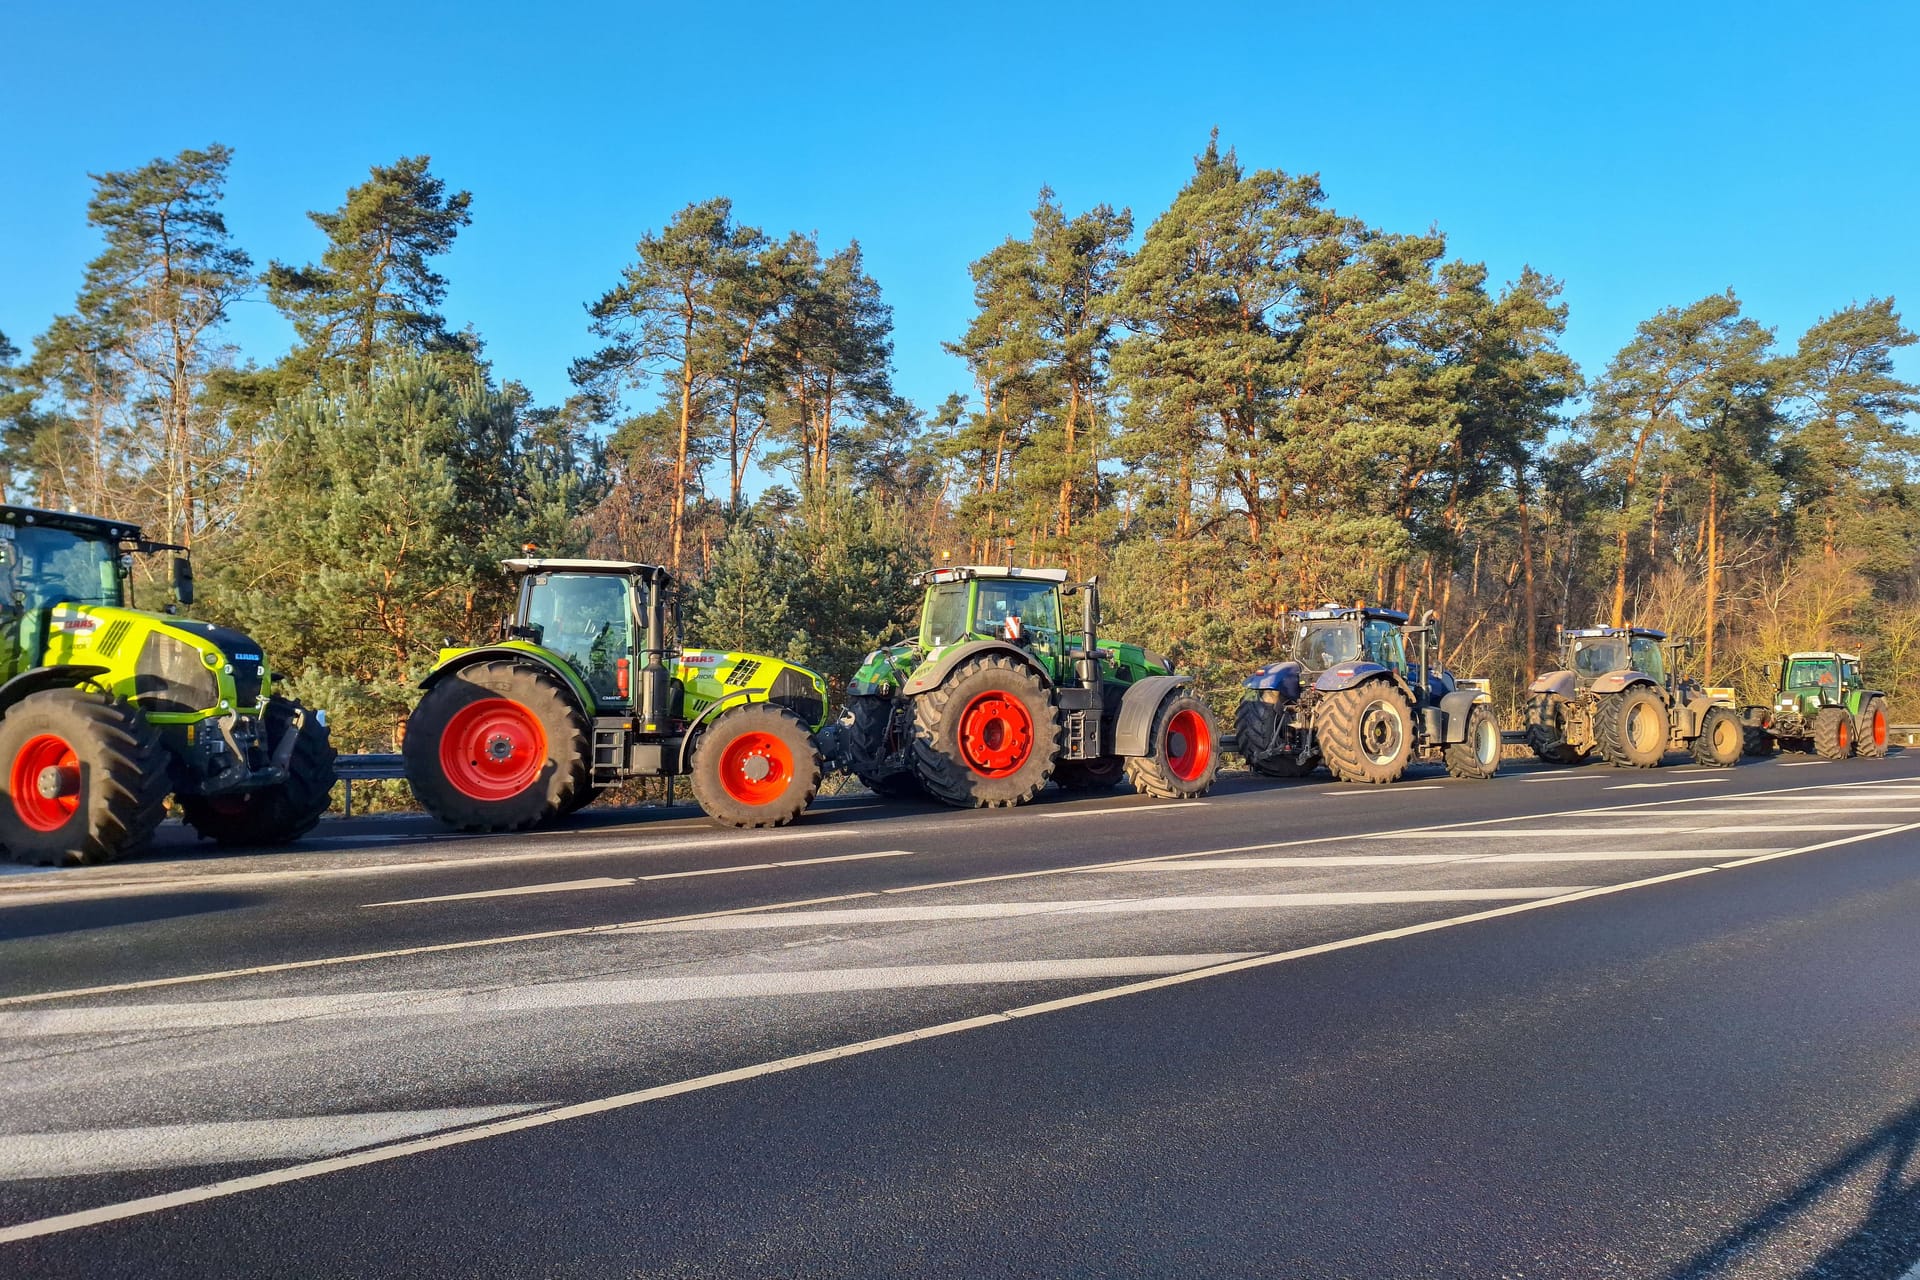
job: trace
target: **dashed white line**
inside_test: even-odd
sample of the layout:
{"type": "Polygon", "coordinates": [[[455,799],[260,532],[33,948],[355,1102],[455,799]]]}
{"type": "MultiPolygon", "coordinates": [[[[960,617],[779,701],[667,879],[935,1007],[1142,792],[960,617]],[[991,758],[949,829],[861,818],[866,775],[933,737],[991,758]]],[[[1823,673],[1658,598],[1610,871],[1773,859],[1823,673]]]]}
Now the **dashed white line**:
{"type": "Polygon", "coordinates": [[[1206,806],[1211,802],[1203,800],[1188,800],[1154,804],[1101,808],[1079,808],[1075,807],[1051,809],[1032,815],[1048,819],[1122,815],[1172,809],[1183,809],[1206,806]]]}
{"type": "Polygon", "coordinates": [[[1713,783],[1726,783],[1734,781],[1732,777],[1724,776],[1690,778],[1658,782],[1641,782],[1616,784],[1603,788],[1607,790],[1640,789],[1650,789],[1713,783]]]}

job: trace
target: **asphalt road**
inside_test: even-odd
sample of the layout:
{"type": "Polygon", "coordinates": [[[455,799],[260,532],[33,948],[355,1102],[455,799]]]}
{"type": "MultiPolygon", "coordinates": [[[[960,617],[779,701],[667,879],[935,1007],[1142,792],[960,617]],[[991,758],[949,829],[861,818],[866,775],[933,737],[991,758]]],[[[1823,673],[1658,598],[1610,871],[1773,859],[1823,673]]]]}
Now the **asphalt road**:
{"type": "Polygon", "coordinates": [[[416,818],[335,822],[296,851],[209,858],[176,835],[138,864],[0,877],[0,1275],[823,1276],[827,1275],[1920,1277],[1920,751],[1837,765],[1787,757],[1726,770],[1512,770],[1490,784],[1458,783],[1431,769],[1389,790],[1231,778],[1204,802],[1174,806],[1120,793],[988,813],[834,800],[786,833],[721,833],[689,813],[587,812],[572,829],[503,838],[449,837],[416,818]]]}

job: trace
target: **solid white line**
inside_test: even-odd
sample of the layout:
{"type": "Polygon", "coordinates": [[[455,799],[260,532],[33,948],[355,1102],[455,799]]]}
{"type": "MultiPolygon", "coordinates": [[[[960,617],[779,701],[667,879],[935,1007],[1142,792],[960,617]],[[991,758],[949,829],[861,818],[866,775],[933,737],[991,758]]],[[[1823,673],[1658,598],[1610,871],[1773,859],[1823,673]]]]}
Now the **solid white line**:
{"type": "Polygon", "coordinates": [[[1326,856],[1221,858],[1216,860],[1145,863],[1121,867],[1088,869],[1079,874],[1116,874],[1172,872],[1205,872],[1217,869],[1301,869],[1394,866],[1548,863],[1712,859],[1775,852],[1771,850],[1739,849],[1692,849],[1688,850],[1607,850],[1497,854],[1409,855],[1330,855],[1326,856]]]}
{"type": "Polygon", "coordinates": [[[1605,776],[1600,774],[1591,772],[1587,773],[1561,773],[1539,776],[1532,776],[1521,779],[1530,782],[1553,782],[1575,780],[1605,776]]]}
{"type": "Polygon", "coordinates": [[[632,886],[637,882],[635,878],[598,878],[518,886],[500,889],[369,903],[363,905],[372,908],[498,898],[511,896],[532,895],[632,886]]]}
{"type": "MultiPolygon", "coordinates": [[[[1725,807],[1719,808],[1690,808],[1677,815],[1690,819],[1697,816],[1731,816],[1764,817],[1775,815],[1787,816],[1822,813],[1854,814],[1871,813],[1892,813],[1897,814],[1920,813],[1920,805],[1885,805],[1858,803],[1854,804],[1790,804],[1774,806],[1725,807]]],[[[1714,796],[1713,801],[1724,797],[1714,796]]]]}
{"type": "Polygon", "coordinates": [[[1817,760],[1778,762],[1776,767],[1805,767],[1839,762],[1818,759],[1817,760]]]}
{"type": "Polygon", "coordinates": [[[1662,788],[1711,783],[1726,783],[1735,780],[1726,776],[1691,778],[1680,780],[1657,782],[1641,782],[1611,785],[1603,789],[1609,790],[1662,788]]]}
{"type": "Polygon", "coordinates": [[[547,1102],[416,1111],[379,1112],[148,1126],[114,1129],[0,1135],[0,1180],[65,1177],[123,1171],[255,1161],[314,1158],[553,1107],[547,1102]]]}
{"type": "MultiPolygon", "coordinates": [[[[1718,867],[1681,870],[1614,885],[1589,888],[1557,898],[1534,900],[1242,960],[925,1027],[546,1110],[289,1167],[26,1222],[0,1228],[0,1244],[126,1219],[466,1144],[718,1087],[936,1038],[1004,1024],[1016,1018],[1031,1017],[1312,957],[1714,873],[1718,867]]],[[[1856,835],[1769,855],[1778,859],[1920,828],[1917,823],[1886,832],[1856,835]]]]}
{"type": "Polygon", "coordinates": [[[1432,783],[1411,785],[1397,784],[1360,788],[1324,791],[1322,794],[1336,797],[1396,795],[1409,792],[1444,789],[1443,784],[1432,783]]]}
{"type": "Polygon", "coordinates": [[[1101,815],[1120,815],[1171,809],[1184,809],[1209,805],[1209,801],[1196,799],[1114,808],[1075,808],[1051,809],[1037,813],[1031,816],[1051,819],[1056,818],[1077,818],[1101,815]]]}
{"type": "MultiPolygon", "coordinates": [[[[1685,826],[1670,824],[1661,826],[1633,827],[1593,827],[1499,830],[1438,828],[1418,829],[1402,832],[1374,833],[1353,838],[1371,840],[1460,839],[1527,839],[1546,840],[1564,837],[1592,837],[1622,835],[1660,834],[1669,835],[1688,830],[1685,826]]],[[[1649,817],[1654,815],[1636,813],[1635,817],[1649,817]]]]}

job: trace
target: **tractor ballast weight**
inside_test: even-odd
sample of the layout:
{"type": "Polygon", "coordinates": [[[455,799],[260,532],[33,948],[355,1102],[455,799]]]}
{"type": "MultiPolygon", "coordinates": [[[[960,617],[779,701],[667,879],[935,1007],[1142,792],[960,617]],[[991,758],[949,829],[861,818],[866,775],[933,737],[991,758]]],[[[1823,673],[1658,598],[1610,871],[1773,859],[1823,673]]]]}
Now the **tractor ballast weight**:
{"type": "Polygon", "coordinates": [[[640,778],[690,776],[696,800],[714,820],[737,827],[782,826],[802,814],[819,787],[822,757],[813,737],[826,717],[826,681],[818,673],[767,655],[680,648],[675,578],[667,569],[637,562],[529,557],[502,562],[520,580],[516,612],[494,644],[447,648],[422,682],[423,696],[410,717],[402,753],[409,782],[424,808],[445,823],[465,830],[508,831],[567,816],[615,783],[640,778]]]}
{"type": "Polygon", "coordinates": [[[1439,759],[1453,776],[1484,780],[1497,774],[1502,748],[1500,732],[1484,682],[1459,680],[1434,662],[1439,633],[1431,612],[1416,626],[1397,609],[1331,606],[1288,612],[1290,657],[1263,666],[1242,682],[1246,690],[1236,713],[1236,743],[1252,769],[1272,777],[1304,777],[1324,762],[1337,779],[1352,783],[1384,784],[1399,780],[1413,759],[1439,759]]]}
{"type": "Polygon", "coordinates": [[[184,548],[146,540],[131,522],[5,505],[0,510],[0,769],[9,793],[0,804],[0,843],[15,860],[45,864],[105,862],[137,852],[149,841],[173,796],[187,824],[202,837],[230,845],[279,845],[310,831],[329,804],[335,758],[324,714],[277,695],[264,651],[250,636],[225,627],[130,606],[133,556],[173,551],[173,594],[179,606],[193,603],[193,577],[184,548]]]}
{"type": "Polygon", "coordinates": [[[1218,769],[1219,738],[1210,710],[1166,660],[1136,645],[1100,643],[1098,579],[1072,583],[1064,570],[975,565],[934,569],[919,575],[923,593],[919,631],[912,639],[869,653],[850,682],[844,713],[828,733],[830,761],[882,796],[925,794],[957,807],[1012,806],[1031,800],[1050,780],[1069,790],[1099,790],[1129,779],[1137,791],[1167,798],[1197,797],[1211,788],[1218,769]],[[1069,631],[1062,602],[1078,598],[1078,628],[1069,631]]]}
{"type": "Polygon", "coordinates": [[[1890,737],[1885,692],[1868,686],[1859,655],[1833,651],[1793,652],[1767,667],[1774,692],[1772,705],[1752,705],[1741,708],[1746,754],[1761,756],[1784,748],[1837,760],[1853,754],[1874,758],[1886,756],[1890,737]]]}
{"type": "Polygon", "coordinates": [[[1579,764],[1596,754],[1616,767],[1650,768],[1660,765],[1669,751],[1686,750],[1699,765],[1729,768],[1740,759],[1743,736],[1731,689],[1707,688],[1679,673],[1677,659],[1694,648],[1693,640],[1670,639],[1664,631],[1636,626],[1559,629],[1561,669],[1542,674],[1529,687],[1526,740],[1537,757],[1548,764],[1579,764]]]}

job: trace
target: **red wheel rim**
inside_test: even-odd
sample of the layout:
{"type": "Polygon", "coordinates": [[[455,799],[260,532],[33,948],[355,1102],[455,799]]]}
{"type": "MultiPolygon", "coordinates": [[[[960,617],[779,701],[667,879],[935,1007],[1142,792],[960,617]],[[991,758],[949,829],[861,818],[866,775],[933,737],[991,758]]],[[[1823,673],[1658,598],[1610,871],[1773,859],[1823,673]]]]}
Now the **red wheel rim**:
{"type": "Polygon", "coordinates": [[[1849,747],[1851,743],[1851,727],[1843,721],[1838,726],[1836,736],[1836,744],[1839,750],[1844,753],[1849,747]]]}
{"type": "Polygon", "coordinates": [[[1872,739],[1876,747],[1884,747],[1887,741],[1888,731],[1886,719],[1884,712],[1876,711],[1871,722],[1871,731],[1872,739]]]}
{"type": "Polygon", "coordinates": [[[719,762],[720,782],[729,797],[739,803],[756,806],[773,802],[785,794],[794,775],[792,752],[775,734],[750,730],[735,737],[723,749],[719,762]]]}
{"type": "Polygon", "coordinates": [[[440,741],[440,763],[447,780],[461,793],[476,800],[499,801],[520,794],[538,778],[548,760],[548,741],[543,725],[526,706],[507,698],[487,698],[467,705],[452,717],[440,741]]]}
{"type": "Polygon", "coordinates": [[[1018,697],[1004,690],[991,690],[975,696],[962,711],[959,727],[959,745],[963,759],[976,774],[991,778],[1003,777],[1018,771],[1031,757],[1034,741],[1033,718],[1018,697]]]}
{"type": "Polygon", "coordinates": [[[77,755],[69,743],[58,735],[42,734],[29,739],[16,755],[10,770],[10,792],[16,813],[27,826],[39,832],[52,832],[65,825],[80,808],[81,775],[77,755]]]}
{"type": "Polygon", "coordinates": [[[1183,781],[1192,781],[1202,776],[1211,759],[1212,745],[1204,718],[1198,711],[1188,708],[1178,712],[1168,723],[1165,738],[1165,756],[1169,770],[1183,781]]]}

